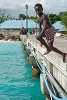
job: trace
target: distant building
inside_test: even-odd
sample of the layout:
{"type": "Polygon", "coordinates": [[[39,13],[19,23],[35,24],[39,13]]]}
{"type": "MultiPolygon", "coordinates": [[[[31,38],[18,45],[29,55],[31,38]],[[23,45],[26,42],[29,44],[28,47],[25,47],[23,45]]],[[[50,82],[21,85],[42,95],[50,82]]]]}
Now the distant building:
{"type": "Polygon", "coordinates": [[[53,25],[57,31],[58,32],[65,33],[66,32],[66,28],[65,27],[61,22],[62,21],[57,21],[57,22],[53,24],[53,25]]]}
{"type": "MultiPolygon", "coordinates": [[[[22,27],[26,28],[26,20],[6,20],[6,21],[0,24],[0,33],[2,29],[4,32],[4,30],[7,31],[7,30],[11,31],[17,31],[21,29],[22,27]]],[[[29,19],[28,22],[28,31],[30,34],[30,27],[31,29],[34,28],[35,29],[35,33],[38,29],[38,24],[34,22],[34,21],[29,19]]],[[[17,32],[15,32],[15,33],[16,33],[17,32]]]]}

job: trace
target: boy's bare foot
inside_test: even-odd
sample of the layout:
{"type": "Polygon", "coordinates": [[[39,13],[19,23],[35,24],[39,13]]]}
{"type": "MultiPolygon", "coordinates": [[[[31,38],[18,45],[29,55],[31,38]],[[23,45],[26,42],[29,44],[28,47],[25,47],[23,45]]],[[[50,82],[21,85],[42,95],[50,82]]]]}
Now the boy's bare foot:
{"type": "Polygon", "coordinates": [[[63,62],[65,62],[67,54],[67,53],[64,53],[62,54],[63,58],[63,62]]]}
{"type": "Polygon", "coordinates": [[[46,52],[42,55],[47,55],[48,53],[52,51],[52,49],[48,50],[46,50],[46,52]]]}

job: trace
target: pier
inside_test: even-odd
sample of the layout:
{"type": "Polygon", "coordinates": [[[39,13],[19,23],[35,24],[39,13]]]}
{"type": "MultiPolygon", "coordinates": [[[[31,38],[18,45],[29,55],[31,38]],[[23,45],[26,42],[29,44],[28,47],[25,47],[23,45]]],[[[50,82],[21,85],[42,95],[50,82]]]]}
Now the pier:
{"type": "MultiPolygon", "coordinates": [[[[53,98],[53,100],[67,100],[67,57],[65,62],[63,62],[63,57],[59,54],[53,51],[52,51],[48,54],[47,55],[43,55],[46,50],[46,49],[43,45],[41,48],[40,43],[40,42],[36,40],[35,36],[33,35],[28,35],[28,38],[26,35],[22,35],[20,36],[22,43],[22,47],[23,45],[24,49],[26,52],[28,59],[28,60],[32,65],[32,75],[33,77],[37,77],[40,76],[40,81],[41,89],[42,93],[46,95],[46,100],[51,100],[49,99],[53,98]]],[[[67,52],[67,40],[65,39],[59,38],[55,38],[54,45],[55,47],[64,52],[67,52]]]]}

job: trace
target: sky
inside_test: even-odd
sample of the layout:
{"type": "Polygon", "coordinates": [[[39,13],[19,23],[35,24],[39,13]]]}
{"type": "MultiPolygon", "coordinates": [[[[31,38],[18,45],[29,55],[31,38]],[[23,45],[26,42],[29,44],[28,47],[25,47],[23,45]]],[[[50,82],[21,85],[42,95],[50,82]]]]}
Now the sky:
{"type": "Polygon", "coordinates": [[[31,16],[35,16],[36,14],[34,8],[35,4],[37,3],[41,3],[43,7],[43,12],[46,13],[51,13],[58,14],[60,12],[67,11],[67,0],[0,0],[0,8],[7,9],[7,10],[10,15],[11,16],[15,17],[22,13],[26,15],[26,12],[25,5],[28,4],[28,15],[31,16]]]}

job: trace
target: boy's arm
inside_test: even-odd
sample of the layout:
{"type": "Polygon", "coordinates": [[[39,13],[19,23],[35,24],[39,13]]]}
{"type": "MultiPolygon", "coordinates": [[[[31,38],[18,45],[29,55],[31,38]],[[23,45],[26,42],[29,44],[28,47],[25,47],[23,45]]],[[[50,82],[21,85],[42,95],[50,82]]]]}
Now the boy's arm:
{"type": "Polygon", "coordinates": [[[45,31],[47,27],[47,19],[46,15],[43,15],[43,28],[41,32],[41,37],[44,33],[45,35],[45,31]]]}
{"type": "Polygon", "coordinates": [[[38,17],[37,21],[39,25],[39,31],[41,34],[42,29],[41,24],[39,20],[39,19],[38,17]]]}
{"type": "Polygon", "coordinates": [[[47,26],[46,21],[46,17],[47,16],[43,15],[43,26],[44,26],[42,30],[41,25],[40,23],[39,26],[40,30],[41,29],[39,36],[38,34],[36,38],[38,38],[42,37],[43,34],[45,34],[46,26],[47,26]]]}

